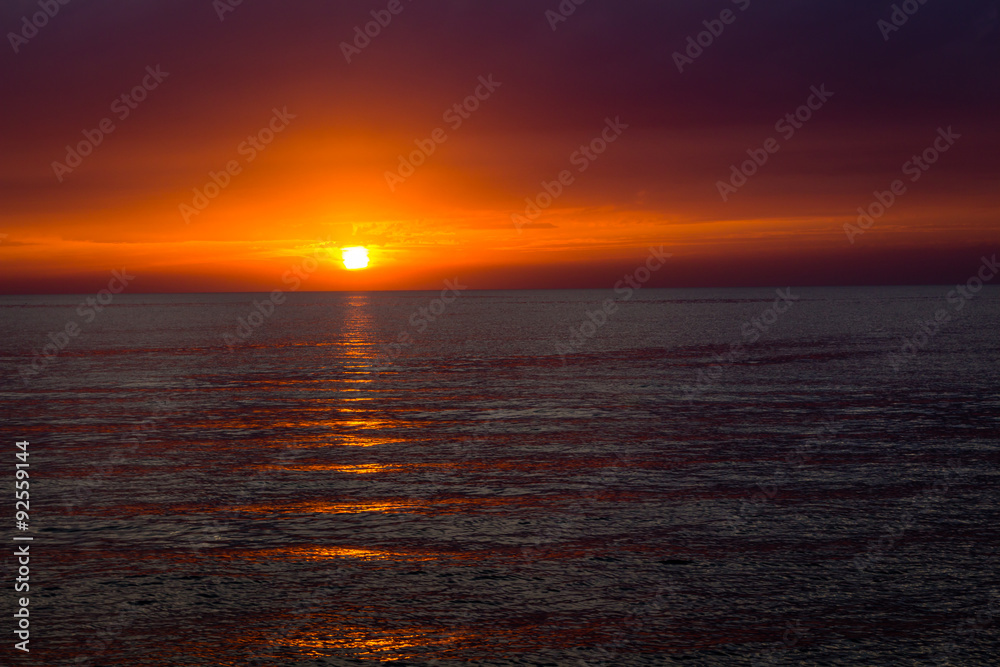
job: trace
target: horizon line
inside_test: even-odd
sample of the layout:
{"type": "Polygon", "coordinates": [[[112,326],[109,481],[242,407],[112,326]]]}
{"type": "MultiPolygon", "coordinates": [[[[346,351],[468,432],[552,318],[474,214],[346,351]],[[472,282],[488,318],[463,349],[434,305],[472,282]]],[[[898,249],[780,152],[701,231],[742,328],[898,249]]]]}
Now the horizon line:
{"type": "MultiPolygon", "coordinates": [[[[670,290],[709,290],[732,289],[762,290],[779,289],[817,289],[840,288],[846,289],[871,288],[944,287],[955,287],[949,283],[902,283],[900,284],[820,284],[737,286],[640,287],[635,291],[670,290]]],[[[243,294],[266,295],[276,291],[286,294],[358,294],[416,292],[439,292],[439,288],[427,289],[383,289],[361,290],[274,290],[266,291],[252,290],[230,291],[180,291],[176,292],[142,291],[123,292],[114,296],[165,295],[188,295],[243,294]]],[[[613,290],[613,287],[540,287],[536,288],[468,288],[462,292],[527,292],[550,291],[602,291],[613,290]]],[[[0,297],[55,296],[76,296],[93,294],[93,291],[69,292],[0,293],[0,297]]],[[[996,288],[1000,286],[986,283],[983,287],[996,288]]]]}

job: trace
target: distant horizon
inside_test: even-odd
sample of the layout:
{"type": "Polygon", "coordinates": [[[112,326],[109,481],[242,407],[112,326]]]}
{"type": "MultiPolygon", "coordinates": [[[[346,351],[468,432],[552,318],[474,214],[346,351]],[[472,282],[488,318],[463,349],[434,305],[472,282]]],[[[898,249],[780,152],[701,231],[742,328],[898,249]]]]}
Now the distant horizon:
{"type": "MultiPolygon", "coordinates": [[[[903,288],[953,288],[963,283],[929,283],[925,284],[902,284],[814,285],[810,284],[734,286],[678,287],[644,287],[639,291],[700,290],[767,290],[791,288],[796,289],[880,289],[903,288]]],[[[441,289],[421,289],[349,290],[300,290],[283,294],[342,294],[347,295],[409,293],[436,293],[441,289]]],[[[612,288],[588,287],[556,287],[554,288],[493,288],[467,289],[463,294],[486,292],[517,292],[608,291],[612,288]]],[[[133,291],[114,296],[116,298],[134,296],[159,295],[167,296],[174,295],[268,295],[270,291],[243,291],[175,292],[151,292],[133,291]]],[[[0,293],[0,297],[57,296],[76,296],[92,294],[92,292],[64,292],[60,293],[38,292],[36,293],[0,293]]],[[[988,284],[983,287],[993,289],[1000,288],[1000,285],[988,284]]]]}
{"type": "Polygon", "coordinates": [[[376,266],[363,271],[346,272],[328,258],[313,265],[308,272],[301,268],[302,258],[286,257],[286,268],[255,275],[228,275],[221,270],[209,275],[180,276],[154,271],[146,275],[125,265],[105,271],[43,277],[15,276],[2,283],[0,294],[13,295],[46,294],[83,294],[101,291],[117,273],[126,279],[124,293],[263,293],[279,290],[287,292],[400,292],[440,290],[445,282],[457,280],[473,291],[610,289],[623,279],[634,275],[641,288],[693,289],[786,287],[790,285],[820,287],[922,286],[960,284],[974,277],[982,264],[994,262],[1000,251],[997,246],[974,246],[970,247],[927,249],[866,250],[853,253],[803,253],[774,256],[737,256],[729,258],[706,258],[663,249],[669,256],[659,261],[651,255],[590,263],[545,264],[521,266],[518,277],[510,276],[509,266],[443,265],[413,273],[405,280],[376,266]]]}

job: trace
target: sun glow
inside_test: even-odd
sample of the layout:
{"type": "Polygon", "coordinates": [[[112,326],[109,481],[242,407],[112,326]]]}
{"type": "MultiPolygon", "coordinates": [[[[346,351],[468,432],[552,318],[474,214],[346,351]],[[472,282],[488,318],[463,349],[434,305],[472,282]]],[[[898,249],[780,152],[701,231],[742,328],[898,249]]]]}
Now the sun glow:
{"type": "Polygon", "coordinates": [[[367,268],[369,264],[368,250],[363,247],[349,247],[342,249],[342,257],[345,268],[349,270],[355,270],[367,268]]]}

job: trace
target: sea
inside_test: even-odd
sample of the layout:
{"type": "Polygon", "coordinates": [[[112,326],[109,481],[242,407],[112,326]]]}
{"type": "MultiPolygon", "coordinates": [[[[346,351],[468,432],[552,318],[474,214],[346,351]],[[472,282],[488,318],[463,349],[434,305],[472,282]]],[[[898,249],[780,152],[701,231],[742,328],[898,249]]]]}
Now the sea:
{"type": "Polygon", "coordinates": [[[1000,288],[940,286],[898,287],[405,292],[246,294],[139,294],[0,297],[0,474],[6,479],[0,664],[37,666],[438,665],[996,665],[1000,655],[1000,288]],[[15,481],[31,495],[15,507],[15,481]]]}

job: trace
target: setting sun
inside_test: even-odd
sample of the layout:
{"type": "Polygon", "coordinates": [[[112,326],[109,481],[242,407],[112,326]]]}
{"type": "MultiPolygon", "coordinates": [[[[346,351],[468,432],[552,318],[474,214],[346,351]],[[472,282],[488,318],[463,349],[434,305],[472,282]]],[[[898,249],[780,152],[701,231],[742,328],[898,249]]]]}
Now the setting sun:
{"type": "Polygon", "coordinates": [[[368,250],[363,247],[342,248],[342,257],[345,268],[349,270],[355,270],[367,268],[369,263],[368,250]]]}

